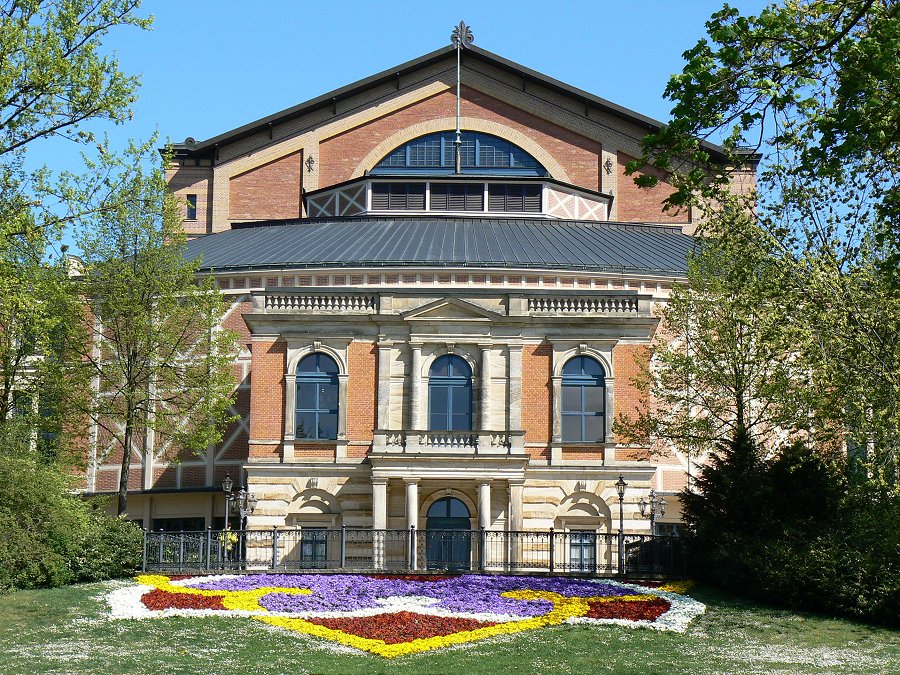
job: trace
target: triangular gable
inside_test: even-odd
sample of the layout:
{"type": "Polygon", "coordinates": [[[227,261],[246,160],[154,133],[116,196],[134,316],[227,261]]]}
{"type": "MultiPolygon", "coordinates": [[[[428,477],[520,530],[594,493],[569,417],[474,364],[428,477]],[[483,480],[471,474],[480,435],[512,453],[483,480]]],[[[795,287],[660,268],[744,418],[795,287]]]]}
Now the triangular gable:
{"type": "Polygon", "coordinates": [[[429,320],[470,322],[475,321],[490,321],[498,319],[501,315],[460,299],[452,297],[446,297],[401,314],[403,318],[410,321],[429,320]]]}
{"type": "MultiPolygon", "coordinates": [[[[194,157],[213,156],[218,148],[263,131],[271,131],[273,127],[303,116],[321,108],[332,108],[336,115],[340,102],[385,84],[399,81],[407,75],[429,67],[443,60],[455,60],[456,50],[451,44],[417,58],[401,64],[274,114],[202,141],[188,139],[186,143],[173,145],[177,155],[194,157]]],[[[658,130],[663,123],[514,62],[474,45],[465,51],[462,59],[476,59],[511,73],[522,79],[523,84],[531,81],[555,91],[589,108],[595,109],[634,124],[648,131],[658,130]]],[[[722,148],[704,140],[703,145],[715,157],[724,157],[722,148]]]]}

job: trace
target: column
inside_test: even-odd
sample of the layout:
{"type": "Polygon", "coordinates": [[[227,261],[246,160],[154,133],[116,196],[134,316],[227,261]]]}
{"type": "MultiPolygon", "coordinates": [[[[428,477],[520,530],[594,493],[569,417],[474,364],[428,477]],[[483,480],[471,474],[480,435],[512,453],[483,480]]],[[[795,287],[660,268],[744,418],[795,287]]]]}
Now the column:
{"type": "Polygon", "coordinates": [[[405,479],[406,493],[406,525],[407,529],[418,526],[418,479],[405,479]]]}
{"type": "MultiPolygon", "coordinates": [[[[523,528],[523,495],[524,481],[520,480],[509,480],[509,509],[508,530],[514,532],[521,532],[523,528]]],[[[519,561],[523,559],[523,541],[515,535],[510,537],[508,558],[511,566],[515,570],[518,566],[519,561]]]]}
{"type": "Polygon", "coordinates": [[[491,417],[490,413],[491,405],[491,361],[490,357],[492,344],[480,344],[481,352],[481,430],[486,431],[491,430],[491,417]]]}
{"type": "Polygon", "coordinates": [[[562,459],[562,413],[561,409],[562,395],[562,375],[552,377],[552,421],[551,452],[550,463],[558,465],[562,459]]]}
{"type": "Polygon", "coordinates": [[[387,479],[381,478],[372,478],[372,528],[376,531],[372,533],[373,566],[377,571],[384,568],[384,533],[376,530],[385,530],[387,525],[387,479]]]}
{"type": "Polygon", "coordinates": [[[478,498],[479,528],[489,529],[491,524],[491,485],[490,481],[483,481],[478,484],[478,498]]]}
{"type": "Polygon", "coordinates": [[[391,340],[381,339],[377,342],[378,354],[378,379],[377,394],[378,398],[377,419],[377,430],[388,430],[390,426],[389,416],[390,412],[391,376],[391,351],[394,344],[391,340]]]}
{"type": "Polygon", "coordinates": [[[409,385],[410,389],[409,426],[411,430],[418,430],[422,428],[421,419],[421,343],[410,343],[411,355],[410,362],[409,385]]]}
{"type": "Polygon", "coordinates": [[[508,345],[509,360],[508,395],[510,446],[512,453],[524,453],[524,438],[522,414],[522,345],[508,345]]]}
{"type": "Polygon", "coordinates": [[[521,531],[523,528],[523,500],[524,480],[509,480],[510,513],[509,522],[509,530],[516,531],[521,531]]]}
{"type": "Polygon", "coordinates": [[[372,499],[372,525],[373,529],[386,529],[387,525],[387,479],[381,478],[372,478],[372,488],[373,492],[372,499]]]}
{"type": "Polygon", "coordinates": [[[405,481],[406,489],[406,528],[410,535],[410,542],[409,567],[413,570],[417,569],[418,550],[417,543],[417,531],[412,529],[418,527],[418,480],[414,479],[409,479],[405,481]]]}

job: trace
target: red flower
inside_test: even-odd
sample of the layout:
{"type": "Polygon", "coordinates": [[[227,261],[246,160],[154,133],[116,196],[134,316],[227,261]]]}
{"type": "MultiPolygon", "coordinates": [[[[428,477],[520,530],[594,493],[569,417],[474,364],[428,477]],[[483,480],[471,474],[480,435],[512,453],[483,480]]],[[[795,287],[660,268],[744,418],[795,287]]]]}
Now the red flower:
{"type": "Polygon", "coordinates": [[[141,599],[144,605],[151,610],[180,609],[202,609],[225,610],[220,596],[207,596],[182,593],[173,593],[157,589],[144,594],[141,599]]]}
{"type": "Polygon", "coordinates": [[[644,620],[652,622],[671,608],[671,603],[661,597],[650,600],[594,602],[590,603],[590,609],[586,616],[591,618],[604,619],[624,619],[634,621],[644,620]]]}
{"type": "Polygon", "coordinates": [[[425,615],[405,611],[365,617],[331,618],[310,618],[309,622],[363,638],[383,640],[386,644],[396,644],[413,640],[444,636],[464,631],[496,625],[495,623],[462,618],[454,618],[425,615]]]}

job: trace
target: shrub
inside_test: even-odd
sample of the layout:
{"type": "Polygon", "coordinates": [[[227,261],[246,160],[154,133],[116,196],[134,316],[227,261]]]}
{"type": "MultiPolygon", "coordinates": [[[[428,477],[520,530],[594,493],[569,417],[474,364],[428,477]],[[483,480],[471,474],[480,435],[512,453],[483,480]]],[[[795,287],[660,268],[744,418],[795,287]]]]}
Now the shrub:
{"type": "Polygon", "coordinates": [[[682,494],[688,530],[687,543],[693,575],[749,596],[797,608],[820,610],[887,623],[900,621],[900,504],[892,492],[848,484],[840,461],[831,461],[801,446],[790,447],[771,458],[762,458],[746,438],[736,437],[731,443],[721,447],[697,478],[700,491],[682,494]]]}
{"type": "Polygon", "coordinates": [[[30,453],[6,446],[0,453],[0,580],[0,591],[27,588],[50,587],[81,581],[99,580],[124,576],[138,569],[140,564],[142,534],[138,527],[121,519],[107,517],[99,504],[85,501],[72,492],[72,480],[62,467],[30,453]]]}

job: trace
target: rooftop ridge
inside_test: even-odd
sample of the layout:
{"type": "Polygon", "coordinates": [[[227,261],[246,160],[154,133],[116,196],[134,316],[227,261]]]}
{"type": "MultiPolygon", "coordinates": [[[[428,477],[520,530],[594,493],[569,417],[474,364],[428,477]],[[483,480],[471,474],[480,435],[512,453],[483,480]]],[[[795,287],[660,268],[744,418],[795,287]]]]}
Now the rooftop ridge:
{"type": "Polygon", "coordinates": [[[520,223],[524,224],[541,223],[574,227],[593,227],[601,229],[611,229],[629,231],[656,231],[687,236],[683,233],[681,224],[670,224],[641,222],[597,221],[540,217],[517,217],[509,218],[489,216],[474,216],[470,217],[433,215],[429,215],[365,216],[335,216],[304,218],[274,219],[233,223],[230,230],[203,235],[207,237],[235,230],[275,227],[314,225],[329,223],[340,223],[415,222],[443,222],[497,224],[520,223]]]}

